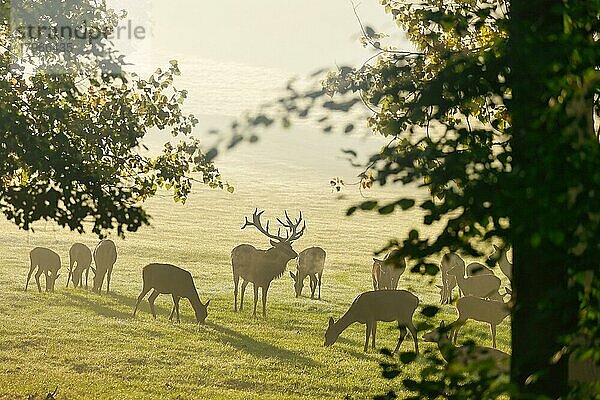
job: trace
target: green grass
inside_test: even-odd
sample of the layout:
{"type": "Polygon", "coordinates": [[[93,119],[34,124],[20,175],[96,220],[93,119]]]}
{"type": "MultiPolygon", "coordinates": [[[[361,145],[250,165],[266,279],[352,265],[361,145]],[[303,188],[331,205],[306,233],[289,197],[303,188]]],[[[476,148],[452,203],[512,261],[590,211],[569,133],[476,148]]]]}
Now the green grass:
{"type": "MultiPolygon", "coordinates": [[[[345,218],[344,209],[362,198],[350,187],[346,199],[336,199],[326,186],[331,171],[306,168],[288,168],[285,159],[249,168],[237,168],[235,163],[225,160],[222,168],[237,189],[233,195],[198,187],[186,205],[174,205],[164,193],[147,203],[154,218],[153,226],[117,240],[118,256],[111,284],[112,293],[99,295],[87,290],[65,288],[67,268],[63,267],[55,293],[38,293],[34,285],[24,292],[30,250],[37,245],[52,248],[61,255],[63,266],[68,265],[68,249],[76,240],[94,246],[97,241],[92,235],[79,235],[39,222],[31,235],[19,230],[6,221],[1,221],[0,276],[0,399],[47,393],[57,386],[59,399],[181,399],[214,398],[266,399],[365,398],[393,389],[401,390],[400,380],[388,381],[380,377],[378,352],[363,353],[364,326],[356,324],[344,332],[334,347],[322,347],[328,316],[339,318],[358,294],[371,288],[370,271],[372,253],[390,237],[399,237],[418,224],[419,211],[401,212],[385,218],[368,212],[345,218]],[[274,218],[287,208],[293,213],[302,208],[308,224],[306,235],[293,246],[298,250],[317,244],[327,251],[321,301],[294,297],[292,281],[287,273],[272,284],[267,305],[267,319],[251,316],[252,290],[248,287],[244,312],[233,313],[233,287],[229,253],[236,244],[249,243],[265,248],[268,242],[254,230],[239,230],[245,215],[250,215],[255,206],[267,210],[265,217],[274,218]],[[169,262],[191,271],[202,300],[212,299],[206,326],[194,325],[193,312],[187,300],[181,303],[182,324],[168,322],[171,297],[161,295],[157,301],[158,318],[153,320],[145,301],[135,319],[131,314],[141,286],[141,268],[149,262],[169,262]]],[[[398,287],[412,291],[425,303],[438,303],[438,290],[424,278],[406,272],[398,287]]],[[[471,321],[461,330],[461,340],[472,338],[490,346],[489,326],[471,321]]],[[[379,323],[377,347],[394,348],[398,332],[393,323],[379,323]]],[[[509,350],[509,324],[507,320],[499,327],[498,340],[500,350],[509,350]]],[[[425,194],[415,189],[404,188],[402,192],[375,190],[378,197],[425,194]]],[[[444,306],[442,316],[447,322],[456,319],[453,306],[444,306]]],[[[417,365],[405,369],[400,377],[416,377],[417,365]]],[[[406,339],[401,350],[412,350],[412,340],[406,339]]],[[[425,235],[435,235],[435,227],[422,228],[425,235]]],[[[423,349],[430,345],[419,341],[423,349]]]]}

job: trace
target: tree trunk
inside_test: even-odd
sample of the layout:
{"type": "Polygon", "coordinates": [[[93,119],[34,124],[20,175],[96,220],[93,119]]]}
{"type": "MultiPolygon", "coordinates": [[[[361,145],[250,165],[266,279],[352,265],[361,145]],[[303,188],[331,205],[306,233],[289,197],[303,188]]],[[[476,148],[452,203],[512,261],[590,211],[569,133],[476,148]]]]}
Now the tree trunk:
{"type": "Polygon", "coordinates": [[[512,323],[512,364],[511,379],[523,394],[545,395],[555,399],[568,391],[567,356],[554,364],[550,361],[562,348],[561,337],[575,329],[577,322],[577,299],[568,286],[569,253],[564,236],[571,230],[565,217],[565,199],[571,173],[568,166],[560,162],[572,150],[563,134],[572,121],[552,114],[549,108],[561,93],[556,84],[561,82],[561,68],[568,60],[565,55],[571,50],[562,47],[559,39],[564,32],[563,17],[564,5],[561,0],[518,0],[511,2],[509,63],[511,70],[512,99],[508,103],[513,129],[513,214],[511,218],[514,251],[513,264],[513,298],[515,302],[512,323]],[[538,373],[537,379],[532,376],[538,373]]]}

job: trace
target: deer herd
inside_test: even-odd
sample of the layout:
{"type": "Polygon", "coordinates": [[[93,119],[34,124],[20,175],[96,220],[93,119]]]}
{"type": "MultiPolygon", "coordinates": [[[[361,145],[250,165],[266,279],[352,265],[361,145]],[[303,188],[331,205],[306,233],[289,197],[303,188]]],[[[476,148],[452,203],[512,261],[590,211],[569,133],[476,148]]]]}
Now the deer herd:
{"type": "MultiPolygon", "coordinates": [[[[256,316],[260,288],[262,305],[262,314],[265,318],[268,291],[272,281],[283,275],[289,262],[296,259],[296,272],[289,271],[296,297],[300,297],[307,277],[309,281],[311,299],[321,299],[322,277],[327,253],[321,247],[310,247],[297,254],[291,245],[305,234],[306,225],[301,212],[297,218],[291,218],[286,210],[283,218],[276,219],[279,226],[276,233],[270,232],[269,223],[261,220],[264,211],[255,210],[250,221],[247,216],[241,229],[253,227],[269,239],[270,249],[259,249],[250,244],[240,244],[231,251],[234,290],[234,311],[243,311],[245,289],[250,282],[253,289],[253,315],[256,316]]],[[[441,350],[449,345],[465,354],[461,347],[454,347],[460,328],[470,319],[490,324],[493,348],[478,346],[476,357],[488,356],[504,363],[508,355],[496,349],[496,328],[509,314],[509,299],[506,303],[503,298],[511,295],[510,287],[500,294],[501,281],[489,267],[477,262],[468,263],[451,251],[443,256],[440,263],[441,277],[440,304],[452,304],[454,288],[458,288],[458,298],[455,302],[458,318],[447,327],[444,323],[424,336],[424,340],[437,342],[441,350]]],[[[414,349],[418,354],[418,340],[413,318],[420,299],[414,294],[397,288],[407,263],[398,250],[393,250],[382,258],[373,258],[371,273],[373,290],[360,294],[350,306],[347,312],[337,321],[330,317],[326,328],[324,346],[332,345],[346,328],[356,322],[366,325],[364,351],[368,350],[369,340],[374,349],[378,322],[397,322],[400,332],[395,352],[399,350],[405,336],[409,331],[414,342],[414,349]]],[[[209,301],[202,303],[190,272],[170,264],[150,263],[142,269],[142,289],[137,299],[133,313],[135,315],[142,300],[151,291],[148,301],[152,315],[156,318],[154,303],[159,294],[171,294],[174,305],[168,319],[176,318],[180,322],[179,302],[182,297],[188,299],[194,309],[197,322],[204,323],[208,315],[209,301]]],[[[67,287],[71,281],[75,287],[82,287],[85,272],[85,287],[88,287],[89,269],[93,271],[93,291],[100,292],[106,277],[106,291],[109,292],[113,267],[117,259],[116,245],[110,240],[102,240],[92,252],[85,244],[75,243],[70,247],[67,287]]],[[[60,256],[49,248],[37,247],[30,251],[30,267],[26,283],[26,291],[33,271],[38,289],[41,293],[40,276],[45,275],[46,291],[53,291],[61,266],[60,256]]],[[[488,258],[492,264],[498,263],[502,272],[510,282],[512,266],[507,257],[508,248],[494,246],[495,252],[488,258]]]]}

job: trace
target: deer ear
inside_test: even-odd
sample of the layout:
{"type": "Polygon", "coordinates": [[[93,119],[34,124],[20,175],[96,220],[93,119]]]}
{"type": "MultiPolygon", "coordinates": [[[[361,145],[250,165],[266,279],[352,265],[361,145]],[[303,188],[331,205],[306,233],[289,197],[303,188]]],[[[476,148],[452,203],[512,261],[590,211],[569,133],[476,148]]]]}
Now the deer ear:
{"type": "Polygon", "coordinates": [[[332,317],[329,317],[328,324],[330,328],[334,323],[334,321],[332,317]]]}

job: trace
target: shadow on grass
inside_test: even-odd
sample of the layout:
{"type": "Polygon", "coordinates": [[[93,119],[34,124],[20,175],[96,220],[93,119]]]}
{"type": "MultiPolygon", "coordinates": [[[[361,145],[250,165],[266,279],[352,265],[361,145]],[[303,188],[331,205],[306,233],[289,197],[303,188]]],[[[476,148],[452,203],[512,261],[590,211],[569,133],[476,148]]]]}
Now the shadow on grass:
{"type": "Polygon", "coordinates": [[[225,344],[230,345],[255,357],[266,358],[277,358],[280,360],[291,363],[295,365],[301,364],[313,367],[319,365],[313,359],[303,356],[296,352],[284,349],[273,345],[266,342],[262,342],[254,339],[249,336],[212,322],[206,324],[220,334],[218,340],[225,344]]]}
{"type": "MultiPolygon", "coordinates": [[[[134,306],[137,300],[117,293],[111,292],[107,295],[105,292],[100,295],[91,292],[87,292],[76,290],[61,291],[61,293],[66,299],[69,305],[90,310],[99,315],[113,318],[124,319],[132,319],[134,306]],[[129,308],[127,312],[114,308],[110,308],[103,300],[107,297],[129,308]],[[88,293],[92,294],[95,297],[90,297],[88,293]]],[[[167,309],[155,304],[155,308],[157,316],[163,314],[169,315],[171,308],[167,309]]],[[[143,301],[137,311],[150,313],[149,306],[147,301],[143,301]]]]}

